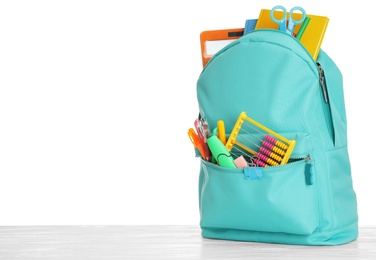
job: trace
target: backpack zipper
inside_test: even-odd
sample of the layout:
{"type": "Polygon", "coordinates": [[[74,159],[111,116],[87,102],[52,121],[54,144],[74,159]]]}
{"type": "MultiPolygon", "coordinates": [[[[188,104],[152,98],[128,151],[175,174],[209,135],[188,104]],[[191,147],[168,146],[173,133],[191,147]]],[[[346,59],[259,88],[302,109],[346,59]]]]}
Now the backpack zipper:
{"type": "Polygon", "coordinates": [[[324,70],[320,64],[321,63],[317,63],[319,71],[319,75],[320,85],[322,89],[324,99],[325,103],[327,103],[329,102],[327,90],[326,81],[324,70]]]}
{"type": "Polygon", "coordinates": [[[305,167],[305,177],[306,183],[307,185],[311,185],[313,184],[312,177],[312,173],[311,168],[312,166],[311,159],[310,155],[307,155],[305,159],[306,164],[305,167]]]}
{"type": "MultiPolygon", "coordinates": [[[[301,162],[304,161],[305,163],[304,169],[304,173],[306,185],[313,185],[312,175],[312,160],[310,154],[309,154],[304,157],[298,157],[296,160],[298,161],[290,162],[290,164],[297,162],[301,162]]],[[[263,175],[263,171],[264,167],[252,166],[248,166],[243,168],[244,179],[247,180],[262,180],[264,179],[263,175]]],[[[270,168],[277,167],[278,166],[269,166],[265,168],[267,168],[272,167],[270,168]]],[[[277,165],[280,166],[286,166],[284,165],[277,165]]]]}
{"type": "Polygon", "coordinates": [[[327,125],[330,136],[334,145],[335,145],[334,127],[333,124],[329,99],[327,88],[327,84],[324,70],[320,63],[317,63],[319,75],[319,82],[322,90],[324,102],[325,102],[324,107],[324,112],[327,125]]]}

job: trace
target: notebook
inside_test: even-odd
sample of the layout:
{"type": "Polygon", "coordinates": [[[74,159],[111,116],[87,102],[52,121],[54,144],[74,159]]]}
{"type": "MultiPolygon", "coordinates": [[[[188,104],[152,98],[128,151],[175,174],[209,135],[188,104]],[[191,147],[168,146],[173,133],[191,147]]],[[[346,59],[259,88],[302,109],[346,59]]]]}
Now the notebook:
{"type": "MultiPolygon", "coordinates": [[[[316,62],[318,56],[328,23],[329,23],[329,18],[324,16],[313,15],[307,14],[306,16],[310,18],[310,21],[303,34],[300,40],[302,44],[307,50],[311,55],[316,62]]],[[[255,29],[268,28],[278,29],[278,24],[272,21],[270,14],[270,10],[266,9],[261,9],[259,17],[255,26],[255,29]]],[[[276,10],[274,14],[275,18],[279,19],[283,17],[283,12],[276,10]]],[[[302,14],[298,12],[293,14],[293,18],[297,20],[301,19],[302,14]]],[[[294,29],[294,33],[298,32],[302,24],[297,24],[294,29]]],[[[287,17],[289,17],[289,13],[287,13],[287,17]]]]}

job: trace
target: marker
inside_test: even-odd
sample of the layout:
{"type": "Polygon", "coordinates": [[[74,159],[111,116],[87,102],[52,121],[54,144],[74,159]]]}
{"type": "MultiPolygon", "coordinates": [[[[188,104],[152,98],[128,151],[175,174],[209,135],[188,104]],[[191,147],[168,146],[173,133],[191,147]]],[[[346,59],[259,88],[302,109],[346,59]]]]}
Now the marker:
{"type": "Polygon", "coordinates": [[[198,149],[202,157],[206,160],[206,156],[204,146],[200,139],[192,127],[188,131],[188,135],[191,141],[194,146],[194,147],[198,149]]]}
{"type": "Polygon", "coordinates": [[[210,149],[213,156],[216,160],[220,166],[228,168],[237,168],[232,157],[230,153],[226,148],[224,144],[220,141],[218,137],[214,135],[212,135],[212,136],[208,138],[208,145],[210,149]]]}

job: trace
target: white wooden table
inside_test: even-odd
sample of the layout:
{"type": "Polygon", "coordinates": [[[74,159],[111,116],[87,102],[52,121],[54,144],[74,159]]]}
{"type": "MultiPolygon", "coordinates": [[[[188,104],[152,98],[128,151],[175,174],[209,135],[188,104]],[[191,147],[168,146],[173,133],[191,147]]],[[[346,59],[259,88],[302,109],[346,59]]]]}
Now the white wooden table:
{"type": "Polygon", "coordinates": [[[301,259],[305,260],[312,259],[376,259],[376,227],[360,227],[359,232],[359,237],[356,241],[340,246],[299,246],[275,244],[228,241],[221,240],[205,239],[201,237],[200,228],[196,226],[0,226],[0,260],[7,260],[20,259],[24,260],[31,259],[64,259],[91,260],[104,259],[108,260],[117,259],[164,259],[252,259],[301,259]]]}

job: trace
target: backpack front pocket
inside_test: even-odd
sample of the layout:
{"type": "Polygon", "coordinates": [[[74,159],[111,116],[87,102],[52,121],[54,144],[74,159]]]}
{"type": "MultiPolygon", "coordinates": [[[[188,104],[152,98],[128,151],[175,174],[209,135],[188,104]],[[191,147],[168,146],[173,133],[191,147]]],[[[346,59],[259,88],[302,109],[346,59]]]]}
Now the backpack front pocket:
{"type": "Polygon", "coordinates": [[[201,227],[221,228],[269,232],[280,232],[305,235],[313,233],[318,226],[318,207],[316,189],[316,185],[307,182],[307,170],[314,171],[312,165],[307,166],[308,162],[304,158],[282,166],[276,166],[264,168],[256,167],[250,167],[245,175],[244,169],[234,169],[224,168],[201,159],[200,184],[200,199],[201,227]],[[253,174],[254,178],[249,178],[249,173],[253,174]]]}

